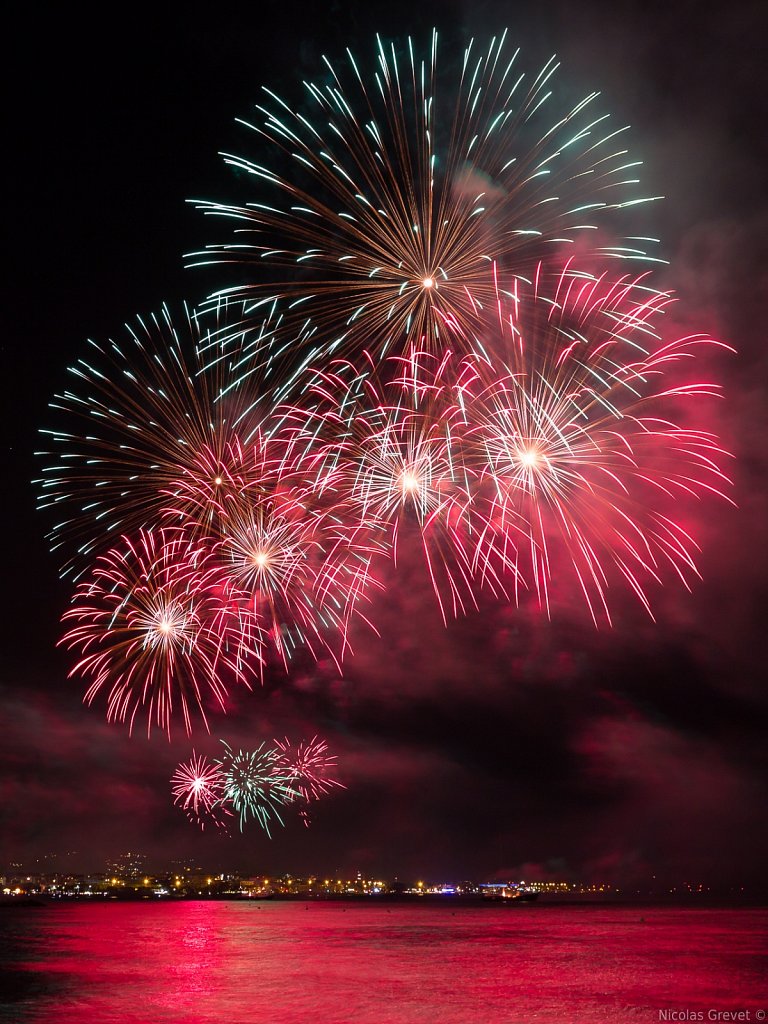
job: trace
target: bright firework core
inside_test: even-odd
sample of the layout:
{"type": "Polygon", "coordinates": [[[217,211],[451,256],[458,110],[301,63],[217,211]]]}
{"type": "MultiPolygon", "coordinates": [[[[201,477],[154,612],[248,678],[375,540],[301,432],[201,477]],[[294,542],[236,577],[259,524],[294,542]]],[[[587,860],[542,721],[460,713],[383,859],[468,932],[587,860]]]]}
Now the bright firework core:
{"type": "Polygon", "coordinates": [[[267,553],[263,552],[257,552],[252,555],[254,564],[260,567],[265,567],[268,561],[268,557],[267,553]]]}
{"type": "Polygon", "coordinates": [[[144,623],[146,634],[144,641],[146,647],[153,648],[160,644],[172,643],[185,633],[187,626],[186,616],[183,608],[173,602],[155,612],[153,619],[144,623]]]}
{"type": "Polygon", "coordinates": [[[401,477],[401,485],[404,492],[411,493],[417,492],[420,487],[420,482],[418,477],[413,472],[405,471],[401,477]]]}
{"type": "Polygon", "coordinates": [[[535,449],[529,448],[530,449],[521,450],[519,454],[520,461],[523,466],[531,468],[537,465],[540,461],[540,455],[535,449]]]}
{"type": "Polygon", "coordinates": [[[427,276],[422,279],[422,284],[425,289],[432,289],[435,283],[433,277],[427,276]]]}

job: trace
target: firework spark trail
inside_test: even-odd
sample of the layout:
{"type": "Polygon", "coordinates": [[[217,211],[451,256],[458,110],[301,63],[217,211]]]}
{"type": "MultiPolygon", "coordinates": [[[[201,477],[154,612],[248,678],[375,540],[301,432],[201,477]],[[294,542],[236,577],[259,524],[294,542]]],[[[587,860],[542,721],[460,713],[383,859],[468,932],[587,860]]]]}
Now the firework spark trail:
{"type": "Polygon", "coordinates": [[[180,708],[188,735],[191,731],[191,710],[196,709],[207,726],[206,706],[210,704],[225,712],[228,680],[250,687],[250,677],[260,658],[256,630],[244,631],[241,617],[230,614],[220,596],[228,587],[202,547],[176,530],[141,531],[135,540],[125,537],[120,545],[99,558],[90,574],[82,580],[62,621],[74,623],[59,643],[80,651],[80,659],[69,673],[92,679],[84,697],[88,704],[106,691],[108,721],[127,721],[132,731],[139,710],[146,710],[148,734],[154,724],[170,734],[172,714],[180,708]]]}
{"type": "MultiPolygon", "coordinates": [[[[596,109],[597,92],[586,96],[570,110],[550,112],[557,61],[553,57],[532,79],[518,68],[519,51],[510,52],[505,33],[483,52],[471,41],[459,77],[444,83],[438,72],[436,31],[427,60],[419,59],[409,38],[403,55],[378,39],[376,72],[367,76],[349,51],[344,69],[326,62],[325,82],[304,82],[306,103],[296,109],[267,88],[256,123],[240,122],[258,136],[264,155],[257,161],[225,153],[223,158],[254,184],[253,200],[243,205],[196,201],[205,214],[236,222],[235,239],[190,255],[191,264],[253,264],[254,282],[217,293],[257,298],[256,303],[283,301],[293,355],[303,350],[305,366],[348,348],[369,350],[376,358],[405,352],[414,342],[431,353],[467,343],[481,310],[494,304],[494,266],[530,277],[537,259],[577,240],[583,249],[605,214],[647,202],[635,190],[638,162],[628,159],[623,129],[614,129],[596,109]]],[[[644,260],[647,240],[636,236],[621,243],[590,248],[603,256],[644,260]]],[[[252,360],[274,359],[273,344],[250,347],[252,360]]]]}
{"type": "Polygon", "coordinates": [[[209,823],[220,829],[226,829],[227,825],[226,819],[232,815],[223,801],[225,779],[219,765],[210,761],[203,755],[198,756],[193,749],[190,761],[179,764],[171,779],[174,804],[182,808],[191,822],[198,824],[202,830],[209,823]]]}
{"type": "Polygon", "coordinates": [[[216,763],[223,775],[223,800],[227,801],[238,815],[241,832],[249,818],[254,818],[271,838],[270,826],[275,822],[285,825],[279,810],[297,796],[290,777],[282,763],[277,749],[266,747],[263,742],[255,751],[234,750],[222,739],[224,751],[216,763]]]}

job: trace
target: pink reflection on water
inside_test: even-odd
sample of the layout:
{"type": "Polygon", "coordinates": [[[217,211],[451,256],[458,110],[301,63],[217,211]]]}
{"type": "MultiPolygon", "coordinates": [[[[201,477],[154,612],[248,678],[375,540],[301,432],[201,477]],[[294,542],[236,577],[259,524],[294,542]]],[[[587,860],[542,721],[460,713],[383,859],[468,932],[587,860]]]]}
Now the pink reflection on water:
{"type": "Polygon", "coordinates": [[[597,1024],[601,1022],[658,1021],[660,1009],[693,1011],[758,1009],[765,1004],[768,911],[578,906],[477,907],[394,904],[185,902],[176,904],[60,905],[29,918],[34,955],[23,966],[51,981],[51,993],[26,1006],[23,1020],[47,1024],[242,1024],[251,1022],[337,1024],[527,1024],[532,1021],[597,1024]]]}

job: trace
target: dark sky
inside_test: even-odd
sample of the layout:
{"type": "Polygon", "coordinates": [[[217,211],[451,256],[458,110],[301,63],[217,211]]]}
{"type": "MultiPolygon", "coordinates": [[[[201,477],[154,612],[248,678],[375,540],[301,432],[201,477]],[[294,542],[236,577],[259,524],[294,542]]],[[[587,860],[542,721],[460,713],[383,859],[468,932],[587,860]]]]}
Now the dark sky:
{"type": "Polygon", "coordinates": [[[765,4],[429,2],[262,2],[255,4],[124,5],[94,19],[72,7],[19,7],[11,49],[10,122],[4,142],[12,183],[5,191],[6,256],[10,266],[1,344],[4,379],[4,593],[0,767],[0,863],[77,849],[76,863],[93,869],[121,849],[142,849],[158,864],[180,855],[220,867],[475,876],[538,871],[618,882],[658,878],[755,886],[768,856],[766,828],[766,478],[768,146],[764,48],[768,19],[765,4]],[[575,97],[598,88],[617,122],[632,124],[631,151],[644,161],[643,182],[666,201],[649,216],[649,234],[659,231],[671,265],[661,279],[680,294],[680,318],[692,329],[713,332],[739,350],[711,368],[727,386],[717,426],[734,454],[737,510],[714,502],[701,509],[702,582],[689,594],[674,586],[655,596],[656,623],[619,601],[614,629],[595,630],[578,602],[560,594],[550,621],[534,608],[491,607],[443,629],[427,589],[414,573],[375,608],[381,639],[361,630],[342,680],[328,665],[306,666],[252,694],[193,743],[199,752],[215,752],[217,735],[247,747],[255,736],[323,734],[338,753],[347,790],[319,805],[311,830],[294,820],[270,842],[255,828],[228,840],[198,833],[170,803],[168,778],[193,741],[134,735],[103,721],[102,707],[83,708],[80,682],[67,680],[68,658],[54,648],[69,595],[43,537],[49,522],[34,509],[36,431],[46,423],[46,405],[88,338],[114,336],[133,315],[206,295],[210,283],[201,272],[183,269],[181,255],[207,241],[207,225],[185,200],[193,195],[228,200],[236,187],[216,153],[242,140],[233,119],[247,114],[263,83],[287,94],[349,44],[361,61],[373,59],[374,34],[426,39],[433,23],[445,34],[444,52],[507,27],[532,68],[556,51],[562,59],[561,81],[575,97]]]}

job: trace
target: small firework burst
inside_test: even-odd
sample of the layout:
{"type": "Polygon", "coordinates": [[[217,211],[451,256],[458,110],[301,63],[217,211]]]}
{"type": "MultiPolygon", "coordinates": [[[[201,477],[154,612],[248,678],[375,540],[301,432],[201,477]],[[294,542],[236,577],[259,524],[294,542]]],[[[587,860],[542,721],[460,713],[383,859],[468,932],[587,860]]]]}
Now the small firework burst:
{"type": "Polygon", "coordinates": [[[231,814],[224,802],[224,776],[219,765],[210,761],[203,755],[196,755],[194,749],[190,761],[179,764],[171,779],[174,804],[184,810],[189,820],[197,824],[204,830],[207,823],[221,829],[227,829],[227,819],[231,814]]]}
{"type": "Polygon", "coordinates": [[[276,822],[282,826],[284,822],[279,811],[297,795],[289,776],[281,763],[278,751],[262,743],[253,751],[234,750],[223,740],[224,753],[215,762],[223,777],[223,798],[238,816],[241,830],[251,817],[271,836],[270,827],[276,822]]]}
{"type": "Polygon", "coordinates": [[[273,741],[279,753],[279,760],[298,796],[306,803],[318,799],[335,787],[346,788],[335,776],[337,768],[337,756],[330,753],[327,742],[315,736],[310,740],[293,743],[287,738],[273,741]]]}

